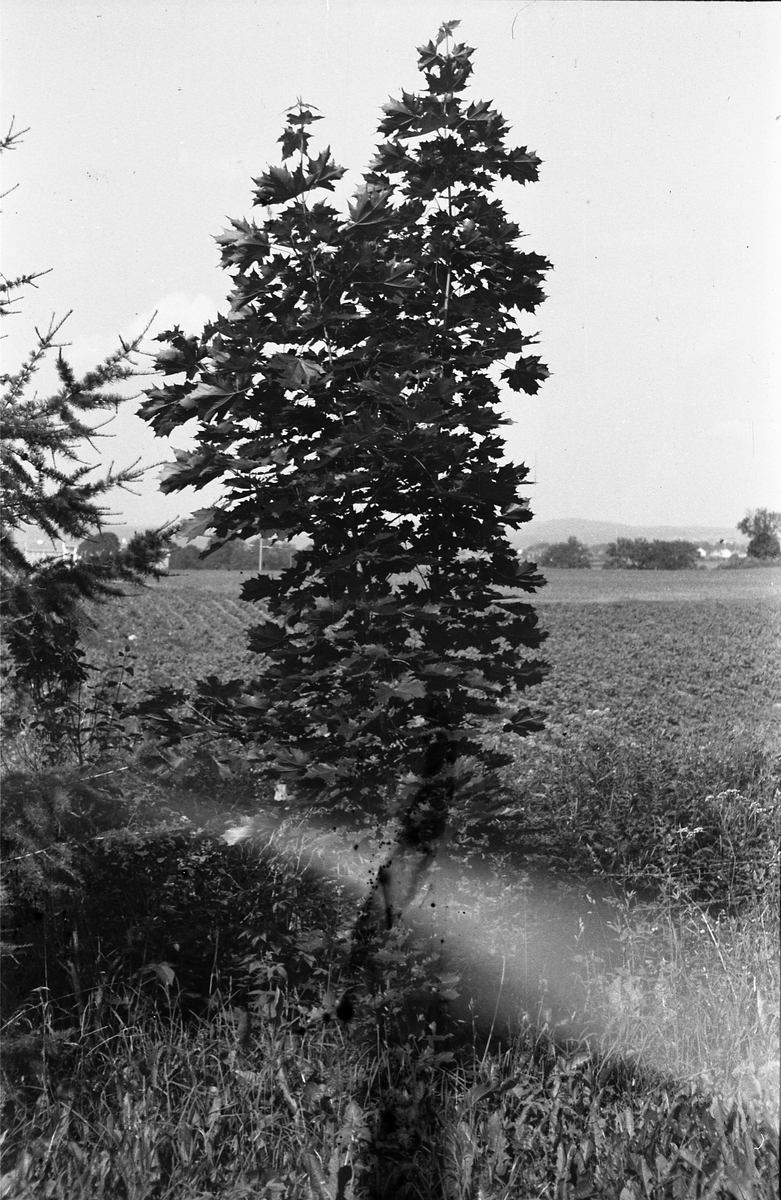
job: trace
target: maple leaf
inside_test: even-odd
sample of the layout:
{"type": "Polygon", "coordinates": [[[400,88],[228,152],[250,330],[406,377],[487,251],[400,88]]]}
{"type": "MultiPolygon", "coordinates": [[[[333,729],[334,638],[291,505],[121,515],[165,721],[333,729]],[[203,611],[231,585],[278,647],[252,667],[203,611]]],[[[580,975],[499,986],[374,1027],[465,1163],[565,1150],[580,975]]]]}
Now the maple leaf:
{"type": "Polygon", "coordinates": [[[370,166],[372,171],[385,174],[392,174],[402,170],[408,162],[407,152],[404,146],[398,141],[393,141],[385,143],[379,147],[375,156],[371,161],[370,166]]]}
{"type": "Polygon", "coordinates": [[[420,109],[420,102],[415,96],[402,92],[401,101],[391,98],[387,104],[383,106],[382,111],[386,113],[386,119],[380,123],[379,130],[383,135],[396,133],[400,136],[411,136],[413,133],[408,132],[417,120],[420,109]]]}
{"type": "Polygon", "coordinates": [[[509,178],[521,184],[536,181],[538,177],[538,168],[543,161],[524,147],[508,151],[497,164],[498,173],[504,178],[509,178]]]}
{"type": "Polygon", "coordinates": [[[333,182],[343,177],[346,169],[337,165],[331,157],[329,146],[315,159],[308,159],[308,167],[309,171],[307,182],[309,188],[322,187],[333,191],[333,182]]]}
{"type": "Polygon", "coordinates": [[[353,201],[348,206],[353,225],[366,225],[377,224],[390,220],[393,214],[388,211],[386,203],[391,193],[390,188],[380,188],[372,185],[368,185],[363,189],[357,192],[353,201]]]}
{"type": "Polygon", "coordinates": [[[530,395],[536,394],[542,381],[549,377],[550,373],[537,356],[520,357],[515,366],[508,368],[501,373],[501,377],[506,380],[510,387],[516,391],[522,391],[530,395]]]}
{"type": "Polygon", "coordinates": [[[408,291],[416,289],[419,285],[419,280],[413,276],[414,264],[391,261],[387,272],[382,280],[383,286],[395,289],[408,291]]]}
{"type": "Polygon", "coordinates": [[[472,121],[485,121],[490,119],[495,115],[491,107],[492,101],[481,101],[470,104],[466,111],[466,119],[472,121]]]}
{"type": "Polygon", "coordinates": [[[251,649],[258,653],[265,653],[272,650],[285,640],[286,635],[284,629],[274,622],[265,622],[249,629],[248,644],[251,649]]]}
{"type": "Polygon", "coordinates": [[[252,180],[258,186],[255,195],[255,205],[269,206],[278,203],[283,203],[307,190],[300,172],[295,176],[285,167],[271,166],[269,171],[252,180]]]}
{"type": "Polygon", "coordinates": [[[461,19],[455,19],[447,22],[443,22],[439,29],[436,40],[437,47],[452,34],[452,33],[461,23],[461,19]]]}
{"type": "Polygon", "coordinates": [[[219,398],[226,398],[233,394],[232,391],[213,384],[202,383],[188,394],[188,400],[192,402],[197,402],[203,400],[219,398]]]}
{"type": "Polygon", "coordinates": [[[298,110],[289,110],[287,117],[288,124],[304,126],[324,119],[322,115],[317,115],[312,110],[316,106],[312,106],[312,109],[308,107],[304,107],[298,110]]]}
{"type": "Polygon", "coordinates": [[[284,387],[297,390],[308,390],[311,385],[323,376],[324,370],[319,364],[290,355],[276,354],[269,361],[269,366],[276,374],[284,387]]]}
{"type": "Polygon", "coordinates": [[[305,153],[312,137],[302,129],[296,129],[286,128],[281,136],[278,140],[282,146],[282,156],[283,160],[288,160],[295,152],[305,153]]]}
{"type": "Polygon", "coordinates": [[[419,66],[423,69],[429,69],[440,57],[437,51],[438,42],[431,41],[424,46],[418,48],[419,60],[419,66]]]}
{"type": "MultiPolygon", "coordinates": [[[[218,515],[218,510],[212,507],[198,510],[187,520],[183,521],[178,528],[178,535],[189,541],[204,535],[215,528],[218,515]]],[[[187,457],[183,452],[181,457],[187,457]]]]}

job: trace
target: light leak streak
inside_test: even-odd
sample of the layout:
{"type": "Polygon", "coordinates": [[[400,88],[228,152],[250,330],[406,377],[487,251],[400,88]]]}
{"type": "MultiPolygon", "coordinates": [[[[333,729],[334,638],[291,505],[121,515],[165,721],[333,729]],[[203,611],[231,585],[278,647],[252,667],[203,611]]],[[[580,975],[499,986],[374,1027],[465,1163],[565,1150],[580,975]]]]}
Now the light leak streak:
{"type": "MultiPolygon", "coordinates": [[[[508,868],[497,860],[464,859],[443,849],[403,910],[403,922],[434,959],[438,973],[459,976],[458,999],[449,1003],[447,1011],[473,1029],[485,1046],[491,1038],[506,1045],[526,1027],[542,1031],[559,1043],[576,1041],[590,1050],[605,1047],[606,1036],[612,1053],[630,1063],[640,1060],[666,1075],[664,1065],[649,1059],[647,1047],[634,1045],[611,1025],[609,1032],[587,1005],[589,971],[612,981],[617,1005],[623,1003],[622,945],[616,915],[626,901],[601,888],[536,867],[508,879],[508,868]]],[[[384,842],[362,830],[343,829],[319,814],[309,813],[296,817],[267,813],[247,818],[221,835],[228,844],[244,842],[275,852],[339,886],[343,894],[354,900],[356,916],[376,885],[379,867],[386,861],[393,834],[384,842]]],[[[729,1094],[757,1101],[775,1127],[778,1123],[778,1089],[771,1085],[761,1100],[738,1087],[729,1094]]],[[[703,1061],[694,1078],[707,1077],[710,1063],[703,1061]]],[[[404,894],[405,879],[395,879],[396,894],[404,894]]],[[[689,1005],[698,1003],[690,994],[689,1005]]]]}
{"type": "MultiPolygon", "coordinates": [[[[557,1036],[582,1038],[593,1032],[583,1006],[585,992],[579,964],[590,954],[606,961],[615,950],[609,925],[610,910],[596,893],[540,870],[526,872],[509,882],[489,863],[461,859],[441,851],[415,894],[403,905],[403,924],[440,961],[442,973],[457,973],[461,978],[459,999],[451,1007],[456,1017],[476,1023],[484,1034],[486,1021],[503,1040],[515,1033],[524,1021],[556,1032],[557,1036]]],[[[249,841],[274,850],[338,884],[354,900],[356,915],[375,887],[379,869],[386,860],[388,849],[363,831],[342,830],[318,815],[309,814],[296,828],[265,814],[248,818],[222,834],[228,844],[249,841]]],[[[396,875],[393,890],[404,893],[405,882],[396,875]]],[[[414,860],[400,870],[412,871],[414,860]]]]}

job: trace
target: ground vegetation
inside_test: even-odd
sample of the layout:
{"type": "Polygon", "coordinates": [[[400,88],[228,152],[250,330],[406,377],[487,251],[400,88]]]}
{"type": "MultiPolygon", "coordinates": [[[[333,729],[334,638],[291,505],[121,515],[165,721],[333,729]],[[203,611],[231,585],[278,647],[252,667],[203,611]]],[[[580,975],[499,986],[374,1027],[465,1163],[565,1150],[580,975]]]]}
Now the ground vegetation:
{"type": "MultiPolygon", "coordinates": [[[[611,598],[616,574],[596,574],[606,593],[583,600],[583,572],[559,572],[552,587],[570,581],[569,599],[549,597],[540,608],[550,639],[552,672],[541,690],[548,728],[530,739],[504,738],[512,800],[503,816],[465,830],[452,881],[461,912],[474,921],[481,950],[507,980],[540,920],[533,870],[543,865],[563,895],[577,886],[569,943],[590,1028],[573,1037],[545,997],[509,1031],[502,1014],[488,1040],[495,995],[467,1004],[457,1039],[429,1023],[429,1013],[471,995],[470,970],[443,969],[441,955],[399,928],[388,942],[377,985],[347,991],[350,930],[368,876],[351,866],[353,848],[382,833],[344,821],[320,823],[275,801],[238,747],[183,739],[172,754],[128,717],[123,736],[93,775],[33,764],[31,742],[7,745],[3,869],[22,927],[6,923],[5,940],[23,942],[6,960],[4,1188],[10,1196],[91,1197],[156,1193],[178,1199],[191,1195],[442,1196],[575,1196],[613,1192],[773,1196],[777,1184],[778,840],[778,607],[754,575],[722,577],[730,593],[714,601],[698,574],[686,599],[661,600],[653,578],[627,602],[611,598]],[[612,951],[588,940],[596,888],[605,887],[612,951]]],[[[241,676],[247,615],[232,573],[199,571],[120,600],[120,621],[103,620],[92,649],[103,670],[115,677],[118,656],[129,654],[136,669],[123,690],[130,707],[155,677],[187,680],[210,656],[220,674],[241,676]]]]}

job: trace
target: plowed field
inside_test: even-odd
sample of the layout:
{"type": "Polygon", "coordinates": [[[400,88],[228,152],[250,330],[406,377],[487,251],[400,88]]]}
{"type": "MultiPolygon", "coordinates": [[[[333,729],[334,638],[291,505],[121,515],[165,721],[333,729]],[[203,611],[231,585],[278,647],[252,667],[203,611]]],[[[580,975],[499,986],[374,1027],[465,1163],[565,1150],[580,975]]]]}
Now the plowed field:
{"type": "MultiPolygon", "coordinates": [[[[744,731],[775,742],[781,725],[781,569],[749,571],[644,572],[550,571],[548,585],[536,599],[542,624],[551,634],[543,650],[553,669],[546,683],[529,698],[548,710],[550,725],[576,728],[598,720],[635,735],[700,731],[716,739],[744,731]]],[[[176,576],[103,608],[92,644],[96,658],[108,662],[128,648],[135,660],[135,689],[162,684],[188,685],[193,679],[213,674],[228,678],[253,670],[253,657],[245,649],[244,631],[254,618],[253,609],[238,598],[243,575],[233,572],[191,572],[176,576]]]]}

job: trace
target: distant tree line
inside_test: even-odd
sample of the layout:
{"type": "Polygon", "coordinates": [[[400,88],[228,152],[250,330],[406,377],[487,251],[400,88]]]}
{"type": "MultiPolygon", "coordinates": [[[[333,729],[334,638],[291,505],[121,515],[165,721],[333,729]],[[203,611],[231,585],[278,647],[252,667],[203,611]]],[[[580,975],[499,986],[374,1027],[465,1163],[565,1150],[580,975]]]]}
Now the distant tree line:
{"type": "MultiPolygon", "coordinates": [[[[173,571],[192,570],[222,570],[258,572],[259,564],[259,545],[257,539],[247,542],[237,540],[221,545],[217,539],[213,539],[208,546],[200,548],[192,543],[181,545],[173,543],[171,547],[168,568],[173,571]]],[[[108,561],[121,553],[122,547],[119,538],[113,532],[104,530],[81,541],[77,550],[78,561],[108,561]]],[[[294,549],[286,541],[263,545],[262,568],[264,573],[286,570],[292,565],[295,555],[294,549]]]]}
{"type": "Polygon", "coordinates": [[[591,554],[588,547],[575,537],[571,537],[565,542],[543,544],[531,550],[538,565],[545,567],[572,569],[591,569],[591,554]]]}
{"type": "MultiPolygon", "coordinates": [[[[249,543],[237,540],[221,545],[215,539],[203,550],[192,544],[172,546],[168,569],[172,571],[193,570],[217,570],[240,571],[257,573],[259,568],[259,546],[257,541],[249,543]]],[[[296,551],[287,543],[281,542],[263,546],[262,568],[264,573],[286,570],[292,565],[296,551]]]]}
{"type": "Polygon", "coordinates": [[[602,569],[669,570],[694,568],[698,562],[697,548],[694,543],[683,541],[670,541],[620,538],[606,546],[603,552],[601,547],[596,550],[579,541],[576,537],[570,537],[567,541],[530,547],[527,553],[539,566],[557,569],[591,569],[595,559],[602,569]]]}
{"type": "Polygon", "coordinates": [[[698,559],[697,547],[694,543],[681,540],[673,541],[619,538],[614,542],[608,544],[603,569],[664,570],[681,570],[696,568],[698,559]]]}
{"type": "MultiPolygon", "coordinates": [[[[607,545],[601,565],[603,569],[666,570],[694,569],[699,563],[696,544],[683,540],[656,540],[620,538],[607,545]]],[[[170,570],[225,570],[257,572],[259,564],[258,543],[237,540],[222,545],[214,538],[209,546],[202,550],[192,544],[172,546],[169,565],[170,570]]],[[[746,515],[736,526],[749,539],[748,558],[773,559],[781,556],[778,532],[781,528],[781,514],[759,509],[746,515]]],[[[574,536],[565,541],[554,543],[540,543],[529,548],[526,554],[540,566],[557,569],[591,569],[595,551],[574,536]]],[[[119,553],[121,549],[118,537],[109,531],[102,531],[79,544],[78,559],[103,560],[119,553]]],[[[262,569],[264,573],[286,570],[294,564],[295,552],[288,543],[281,541],[263,547],[262,569]]]]}

